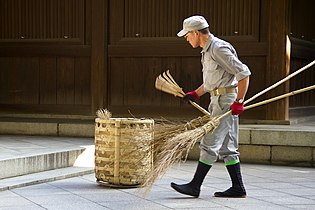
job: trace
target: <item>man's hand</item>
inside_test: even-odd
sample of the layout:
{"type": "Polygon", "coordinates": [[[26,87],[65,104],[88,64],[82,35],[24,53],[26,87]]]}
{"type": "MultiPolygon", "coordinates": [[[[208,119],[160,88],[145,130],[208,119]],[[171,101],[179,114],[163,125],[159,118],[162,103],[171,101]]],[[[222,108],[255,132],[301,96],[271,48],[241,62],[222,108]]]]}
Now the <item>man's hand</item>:
{"type": "Polygon", "coordinates": [[[190,91],[192,92],[187,92],[183,98],[183,100],[189,102],[189,101],[193,101],[194,102],[200,98],[198,94],[197,95],[196,91],[190,91]]]}
{"type": "Polygon", "coordinates": [[[242,113],[243,111],[244,113],[244,103],[240,103],[236,101],[231,105],[232,115],[238,115],[242,113]]]}

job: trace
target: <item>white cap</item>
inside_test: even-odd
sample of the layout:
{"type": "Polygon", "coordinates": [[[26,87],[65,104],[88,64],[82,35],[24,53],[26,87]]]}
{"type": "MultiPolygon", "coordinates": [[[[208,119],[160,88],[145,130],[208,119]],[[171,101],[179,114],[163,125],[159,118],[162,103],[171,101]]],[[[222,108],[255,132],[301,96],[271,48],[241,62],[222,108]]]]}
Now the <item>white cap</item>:
{"type": "Polygon", "coordinates": [[[183,22],[183,29],[179,32],[177,34],[178,37],[181,37],[187,34],[188,32],[196,30],[200,30],[209,27],[209,25],[204,17],[200,16],[192,16],[188,18],[186,18],[183,22]]]}

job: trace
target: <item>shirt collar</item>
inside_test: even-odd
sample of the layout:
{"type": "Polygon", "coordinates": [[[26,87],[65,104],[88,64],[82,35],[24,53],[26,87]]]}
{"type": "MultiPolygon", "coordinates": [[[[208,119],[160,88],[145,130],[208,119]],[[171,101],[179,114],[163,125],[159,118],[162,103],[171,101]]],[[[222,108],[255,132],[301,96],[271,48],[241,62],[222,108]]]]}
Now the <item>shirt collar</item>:
{"type": "Polygon", "coordinates": [[[204,47],[201,52],[202,53],[206,53],[204,52],[208,51],[209,48],[213,40],[214,36],[211,34],[210,34],[208,39],[204,47]]]}

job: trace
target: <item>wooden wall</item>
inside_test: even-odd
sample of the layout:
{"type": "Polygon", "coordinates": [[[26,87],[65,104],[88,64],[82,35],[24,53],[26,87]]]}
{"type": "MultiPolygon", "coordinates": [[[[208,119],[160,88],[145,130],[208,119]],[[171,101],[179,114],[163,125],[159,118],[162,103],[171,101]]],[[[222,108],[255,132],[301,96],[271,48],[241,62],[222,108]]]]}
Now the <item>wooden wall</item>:
{"type": "MultiPolygon", "coordinates": [[[[315,26],[315,14],[313,10],[315,7],[315,1],[309,0],[305,0],[297,1],[291,0],[290,14],[290,35],[292,44],[291,55],[291,73],[306,65],[315,59],[315,28],[310,26],[315,26]]],[[[315,84],[315,66],[314,66],[294,78],[290,82],[290,89],[295,90],[309,86],[310,86],[315,84]]],[[[315,91],[310,91],[290,98],[290,108],[300,108],[304,109],[308,107],[314,110],[315,104],[315,91]]]]}
{"type": "MultiPolygon", "coordinates": [[[[168,69],[185,91],[194,89],[200,85],[202,81],[200,58],[200,49],[194,49],[183,39],[176,37],[177,32],[181,29],[183,19],[193,14],[199,14],[204,16],[208,19],[212,33],[233,43],[238,51],[240,57],[251,69],[253,74],[252,79],[253,84],[248,94],[249,97],[265,87],[265,79],[262,73],[266,69],[267,41],[266,22],[259,19],[261,14],[267,8],[258,0],[239,0],[235,1],[209,0],[188,1],[176,0],[171,1],[165,0],[154,1],[132,0],[116,0],[109,3],[111,21],[110,22],[108,54],[109,58],[109,106],[113,109],[117,107],[130,107],[134,110],[139,109],[143,111],[143,107],[150,107],[150,111],[167,110],[172,110],[177,113],[184,112],[180,110],[190,107],[178,99],[155,90],[154,83],[156,76],[168,69]]],[[[201,99],[201,104],[206,108],[210,98],[206,96],[201,99]]]]}
{"type": "Polygon", "coordinates": [[[24,0],[2,0],[0,3],[0,18],[1,22],[0,29],[0,39],[3,41],[15,41],[20,40],[24,42],[26,41],[53,42],[57,41],[59,42],[63,40],[68,43],[71,42],[84,43],[84,28],[85,0],[34,0],[30,1],[24,0]]]}
{"type": "MultiPolygon", "coordinates": [[[[292,73],[313,61],[315,58],[315,43],[311,43],[300,39],[292,38],[292,44],[291,67],[291,73],[292,73]]],[[[310,86],[315,85],[315,66],[311,67],[300,74],[290,80],[290,90],[296,90],[310,86]]],[[[315,105],[315,91],[313,90],[294,96],[290,98],[290,108],[300,108],[304,109],[308,107],[309,108],[314,109],[315,105]]]]}
{"type": "Polygon", "coordinates": [[[85,0],[35,0],[31,1],[19,0],[1,0],[0,3],[0,74],[0,105],[3,111],[26,113],[60,113],[65,114],[90,113],[91,95],[91,64],[89,40],[89,34],[86,23],[89,19],[85,0]]]}
{"type": "MultiPolygon", "coordinates": [[[[194,14],[200,14],[208,19],[212,33],[232,43],[237,50],[240,58],[252,71],[251,82],[247,98],[262,90],[274,80],[281,77],[286,73],[282,68],[284,55],[275,58],[276,51],[274,43],[280,43],[277,48],[281,51],[284,44],[282,33],[288,32],[288,8],[292,4],[291,0],[283,0],[271,6],[271,0],[31,0],[0,0],[0,108],[2,113],[32,113],[77,114],[92,115],[99,107],[106,107],[118,114],[130,111],[134,113],[143,113],[147,115],[164,114],[179,116],[195,110],[175,97],[162,93],[154,88],[154,81],[157,75],[168,69],[185,91],[192,90],[201,84],[202,79],[200,59],[200,49],[194,49],[183,39],[176,37],[176,33],[181,29],[183,19],[194,14]],[[284,24],[281,29],[274,31],[275,24],[284,24]],[[274,23],[274,17],[279,20],[274,23]],[[284,14],[283,18],[277,14],[284,14]]],[[[244,113],[243,118],[266,119],[273,115],[274,109],[265,106],[244,113]]],[[[205,96],[199,102],[207,109],[209,98],[205,96]]],[[[301,106],[313,104],[299,101],[300,105],[290,101],[291,106],[301,106]]],[[[281,110],[283,106],[281,103],[277,109],[281,110]]],[[[291,60],[293,66],[298,64],[291,60]]],[[[264,96],[255,101],[263,100],[264,96]]],[[[275,118],[285,118],[281,115],[275,118]]]]}

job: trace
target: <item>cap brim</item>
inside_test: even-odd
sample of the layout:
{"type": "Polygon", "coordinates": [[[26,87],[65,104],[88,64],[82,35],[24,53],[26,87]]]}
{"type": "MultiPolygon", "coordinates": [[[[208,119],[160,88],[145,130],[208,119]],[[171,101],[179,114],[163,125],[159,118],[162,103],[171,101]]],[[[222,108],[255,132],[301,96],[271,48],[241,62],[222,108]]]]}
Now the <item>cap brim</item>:
{"type": "Polygon", "coordinates": [[[179,37],[182,37],[186,35],[189,31],[187,31],[183,29],[181,31],[177,33],[178,38],[179,37]]]}

